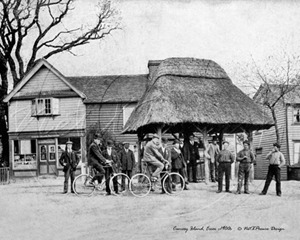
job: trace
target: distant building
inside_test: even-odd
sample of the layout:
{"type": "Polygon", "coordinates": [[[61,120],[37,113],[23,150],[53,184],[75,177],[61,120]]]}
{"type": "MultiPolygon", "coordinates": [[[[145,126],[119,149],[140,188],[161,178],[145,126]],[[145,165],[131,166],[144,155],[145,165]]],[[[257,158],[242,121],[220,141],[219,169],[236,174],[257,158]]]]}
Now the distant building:
{"type": "MultiPolygon", "coordinates": [[[[276,113],[280,135],[280,139],[281,151],[285,156],[287,165],[292,165],[300,163],[300,98],[298,92],[292,93],[285,97],[284,102],[282,101],[277,104],[276,113]]],[[[273,144],[276,140],[275,128],[273,127],[267,130],[254,131],[253,135],[253,144],[257,157],[257,163],[255,167],[255,179],[264,179],[267,173],[269,164],[265,157],[273,148],[273,144]]],[[[260,88],[254,97],[254,101],[261,102],[261,96],[262,86],[260,88]]],[[[282,176],[282,179],[288,179],[288,174],[287,167],[284,167],[281,172],[282,176]]],[[[275,88],[277,86],[271,86],[275,88]]]]}

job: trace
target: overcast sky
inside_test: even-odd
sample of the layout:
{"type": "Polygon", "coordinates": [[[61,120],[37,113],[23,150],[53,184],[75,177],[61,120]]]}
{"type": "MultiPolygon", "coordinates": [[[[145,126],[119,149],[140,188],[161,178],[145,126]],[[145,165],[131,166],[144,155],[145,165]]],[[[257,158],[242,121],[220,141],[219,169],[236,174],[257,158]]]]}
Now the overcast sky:
{"type": "MultiPolygon", "coordinates": [[[[282,49],[294,53],[299,52],[300,34],[300,1],[247,1],[211,0],[207,1],[201,0],[175,0],[170,1],[164,0],[120,0],[115,3],[121,13],[123,30],[119,30],[100,42],[95,42],[80,48],[74,52],[80,56],[75,57],[69,54],[60,54],[48,60],[66,76],[75,75],[147,74],[147,60],[156,60],[171,57],[190,57],[210,59],[221,65],[236,84],[242,87],[241,80],[235,71],[241,66],[236,63],[245,65],[253,60],[258,62],[263,61],[267,56],[279,54],[282,49]]],[[[73,16],[74,22],[81,21],[90,16],[91,11],[97,0],[79,0],[74,11],[77,14],[73,16]]]]}

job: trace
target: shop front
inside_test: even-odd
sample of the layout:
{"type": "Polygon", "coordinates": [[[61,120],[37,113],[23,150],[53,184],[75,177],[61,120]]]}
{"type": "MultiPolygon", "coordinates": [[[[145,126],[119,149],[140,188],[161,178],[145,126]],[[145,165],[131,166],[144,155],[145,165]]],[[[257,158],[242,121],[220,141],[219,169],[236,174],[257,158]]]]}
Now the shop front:
{"type": "Polygon", "coordinates": [[[13,149],[11,159],[11,166],[13,177],[26,177],[54,175],[55,176],[63,175],[62,168],[59,162],[60,157],[65,148],[65,144],[68,140],[73,142],[73,149],[78,155],[80,160],[77,174],[80,173],[82,162],[85,162],[85,142],[84,131],[72,133],[68,133],[64,132],[54,135],[49,134],[45,135],[25,134],[10,134],[10,141],[11,149],[13,149]]]}

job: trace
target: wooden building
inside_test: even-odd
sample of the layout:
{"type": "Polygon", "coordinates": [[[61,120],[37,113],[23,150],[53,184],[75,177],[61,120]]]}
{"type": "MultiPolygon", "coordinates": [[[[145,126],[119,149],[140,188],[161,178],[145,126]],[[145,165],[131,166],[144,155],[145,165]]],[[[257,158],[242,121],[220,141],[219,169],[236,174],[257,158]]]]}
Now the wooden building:
{"type": "Polygon", "coordinates": [[[82,161],[85,161],[85,139],[86,113],[86,108],[83,102],[86,97],[82,92],[69,83],[63,75],[46,61],[41,59],[34,67],[20,82],[4,100],[8,105],[9,116],[8,118],[9,132],[10,166],[14,176],[26,176],[53,175],[61,174],[61,167],[58,161],[60,155],[65,148],[65,144],[69,139],[74,143],[73,148],[78,151],[82,161]]]}
{"type": "Polygon", "coordinates": [[[148,75],[134,75],[83,77],[65,77],[43,58],[35,66],[21,81],[4,100],[8,105],[9,116],[8,120],[9,129],[10,166],[14,176],[62,175],[62,168],[58,161],[61,154],[65,147],[65,143],[70,139],[73,143],[73,147],[77,152],[81,159],[78,169],[86,162],[87,152],[87,133],[90,128],[97,127],[110,132],[117,142],[129,142],[132,150],[137,142],[137,136],[130,134],[125,135],[121,134],[123,127],[137,103],[146,90],[148,75]]]}
{"type": "MultiPolygon", "coordinates": [[[[286,165],[294,165],[300,163],[300,100],[299,96],[298,92],[291,93],[282,101],[277,104],[276,111],[276,115],[278,124],[280,139],[281,151],[284,155],[286,159],[286,165]]],[[[253,145],[255,149],[258,161],[255,167],[255,179],[265,179],[268,169],[269,163],[266,159],[266,155],[271,151],[276,140],[275,128],[273,127],[267,130],[254,131],[253,135],[253,145]]],[[[288,179],[288,170],[286,166],[281,170],[281,178],[285,180],[288,179]]],[[[255,101],[260,102],[261,96],[262,86],[255,95],[254,98],[255,101]]]]}

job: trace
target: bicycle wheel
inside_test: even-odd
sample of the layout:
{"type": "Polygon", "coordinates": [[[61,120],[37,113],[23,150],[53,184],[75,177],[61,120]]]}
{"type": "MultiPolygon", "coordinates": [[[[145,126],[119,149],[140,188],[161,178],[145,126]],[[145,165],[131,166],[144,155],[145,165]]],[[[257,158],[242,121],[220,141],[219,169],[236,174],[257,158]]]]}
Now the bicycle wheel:
{"type": "Polygon", "coordinates": [[[93,193],[95,189],[95,185],[91,184],[92,177],[91,176],[86,174],[84,174],[77,176],[74,180],[73,184],[73,188],[76,195],[84,195],[89,196],[93,193]]]}
{"type": "Polygon", "coordinates": [[[129,189],[132,194],[137,197],[143,197],[149,194],[149,193],[151,189],[151,182],[149,178],[144,174],[138,173],[140,174],[136,174],[131,178],[130,182],[129,189]]]}
{"type": "Polygon", "coordinates": [[[130,179],[127,174],[121,173],[116,173],[110,180],[110,184],[109,182],[110,189],[112,194],[116,195],[117,193],[128,194],[129,190],[130,179]],[[124,182],[124,186],[122,186],[122,179],[124,182]]]}
{"type": "Polygon", "coordinates": [[[164,178],[163,183],[163,188],[165,192],[169,195],[176,195],[180,194],[183,190],[185,186],[185,182],[183,177],[179,174],[174,172],[172,173],[168,173],[168,175],[164,178]]]}

